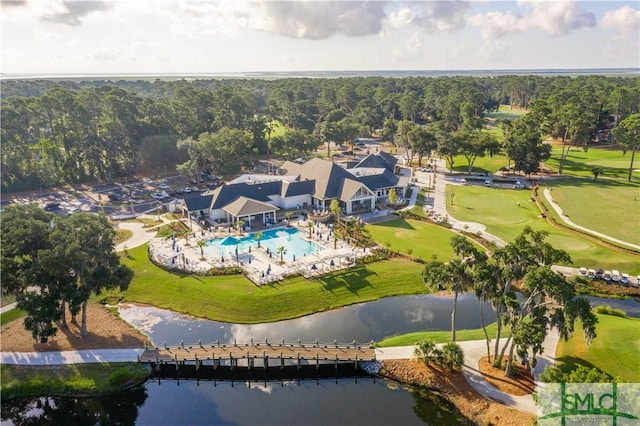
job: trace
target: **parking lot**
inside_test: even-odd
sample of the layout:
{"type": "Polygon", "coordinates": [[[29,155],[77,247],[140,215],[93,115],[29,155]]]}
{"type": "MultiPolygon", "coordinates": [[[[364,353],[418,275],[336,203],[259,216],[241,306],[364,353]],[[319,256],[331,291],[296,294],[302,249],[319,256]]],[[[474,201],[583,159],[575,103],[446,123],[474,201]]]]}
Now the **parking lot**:
{"type": "Polygon", "coordinates": [[[54,190],[16,194],[4,194],[3,201],[3,206],[13,203],[37,203],[47,210],[55,214],[66,215],[81,211],[98,213],[102,212],[110,216],[118,216],[135,215],[156,210],[159,205],[169,203],[174,200],[198,196],[203,192],[218,187],[222,183],[217,179],[203,175],[202,179],[198,182],[178,176],[169,176],[165,179],[157,180],[142,177],[125,179],[118,182],[107,182],[91,185],[84,185],[62,190],[54,190]]]}

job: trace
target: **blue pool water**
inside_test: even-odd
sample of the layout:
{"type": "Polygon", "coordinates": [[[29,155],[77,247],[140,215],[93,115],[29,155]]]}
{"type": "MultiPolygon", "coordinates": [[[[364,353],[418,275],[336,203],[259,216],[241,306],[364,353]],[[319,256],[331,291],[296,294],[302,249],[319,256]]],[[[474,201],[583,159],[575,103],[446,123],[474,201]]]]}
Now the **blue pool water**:
{"type": "MultiPolygon", "coordinates": [[[[304,234],[295,228],[279,228],[263,231],[260,241],[261,248],[267,248],[274,253],[274,257],[278,256],[277,249],[283,245],[286,249],[286,253],[283,257],[288,260],[293,260],[293,257],[300,259],[307,255],[321,250],[321,247],[310,241],[303,239],[304,234]]],[[[246,236],[240,238],[232,236],[221,238],[211,239],[207,241],[207,252],[215,256],[227,256],[231,257],[235,255],[236,246],[240,253],[245,253],[249,251],[249,248],[254,249],[258,247],[258,242],[255,238],[255,232],[246,236]]]]}

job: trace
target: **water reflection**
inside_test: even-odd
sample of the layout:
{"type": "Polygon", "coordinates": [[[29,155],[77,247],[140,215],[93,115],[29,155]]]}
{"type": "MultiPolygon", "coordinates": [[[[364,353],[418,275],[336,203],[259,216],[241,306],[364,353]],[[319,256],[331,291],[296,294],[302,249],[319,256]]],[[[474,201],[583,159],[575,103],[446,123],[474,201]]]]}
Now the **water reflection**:
{"type": "MultiPolygon", "coordinates": [[[[217,341],[224,342],[248,342],[252,339],[263,342],[265,338],[273,342],[283,339],[290,341],[301,339],[308,342],[318,339],[324,342],[336,340],[345,343],[355,340],[361,342],[378,341],[390,335],[429,330],[450,330],[450,318],[453,301],[450,297],[437,295],[419,295],[388,298],[373,302],[359,304],[291,320],[249,325],[235,324],[199,319],[157,308],[126,305],[120,306],[120,314],[122,318],[147,334],[156,345],[197,342],[209,343],[217,341]]],[[[473,294],[461,295],[458,302],[457,329],[479,328],[479,314],[480,304],[473,294]]],[[[495,322],[495,314],[489,305],[483,305],[486,323],[495,322]]]]}
{"type": "Polygon", "coordinates": [[[434,424],[437,418],[437,424],[448,425],[459,424],[461,417],[456,411],[451,411],[441,399],[435,396],[431,398],[394,385],[388,386],[387,381],[367,379],[356,382],[352,380],[328,381],[302,381],[299,386],[294,382],[287,382],[283,385],[271,383],[266,386],[260,385],[249,387],[243,383],[237,384],[232,388],[230,383],[218,383],[216,387],[210,382],[183,382],[165,381],[147,383],[149,398],[139,413],[138,424],[239,425],[323,425],[332,424],[365,425],[387,425],[394,424],[411,425],[434,424]],[[173,411],[167,407],[177,407],[173,411]]]}
{"type": "Polygon", "coordinates": [[[144,406],[148,396],[146,386],[137,386],[127,391],[119,394],[101,397],[84,398],[43,397],[39,398],[4,401],[2,405],[2,416],[3,424],[7,421],[17,426],[36,425],[50,425],[54,426],[65,425],[92,425],[96,424],[129,425],[135,425],[137,421],[140,407],[144,406]]]}

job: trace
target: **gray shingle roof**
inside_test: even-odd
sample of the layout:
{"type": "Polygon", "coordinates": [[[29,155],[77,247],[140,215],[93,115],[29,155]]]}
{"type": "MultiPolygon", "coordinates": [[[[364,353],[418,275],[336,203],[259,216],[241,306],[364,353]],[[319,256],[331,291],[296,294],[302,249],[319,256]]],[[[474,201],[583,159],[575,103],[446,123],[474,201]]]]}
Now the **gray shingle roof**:
{"type": "Polygon", "coordinates": [[[224,207],[238,198],[242,196],[259,201],[266,202],[270,201],[269,197],[281,193],[282,185],[282,181],[273,181],[271,182],[259,183],[255,184],[239,183],[220,186],[213,191],[213,201],[210,209],[219,209],[224,207]]]}
{"type": "Polygon", "coordinates": [[[286,197],[301,195],[306,194],[313,194],[315,190],[315,180],[305,180],[303,181],[296,181],[292,182],[282,181],[282,189],[281,196],[286,197]]]}
{"type": "Polygon", "coordinates": [[[319,199],[325,199],[340,198],[342,190],[343,183],[345,179],[353,179],[354,176],[341,167],[330,161],[317,158],[308,161],[299,169],[301,181],[306,180],[315,180],[315,189],[313,196],[319,199]]]}
{"type": "Polygon", "coordinates": [[[234,201],[223,208],[225,211],[234,216],[245,216],[271,212],[279,210],[279,208],[271,204],[254,200],[243,196],[240,196],[234,201]]]}
{"type": "Polygon", "coordinates": [[[354,168],[360,168],[364,167],[369,168],[384,168],[389,170],[393,172],[397,160],[394,156],[382,151],[374,154],[370,154],[358,163],[354,168]]]}
{"type": "Polygon", "coordinates": [[[384,169],[384,172],[380,174],[374,174],[365,176],[361,176],[357,178],[357,179],[373,191],[383,188],[394,187],[398,185],[399,180],[398,176],[397,176],[387,169],[384,169]]]}
{"type": "Polygon", "coordinates": [[[208,195],[201,195],[199,196],[186,198],[184,199],[186,207],[188,211],[205,210],[209,210],[213,196],[212,193],[208,195]]]}

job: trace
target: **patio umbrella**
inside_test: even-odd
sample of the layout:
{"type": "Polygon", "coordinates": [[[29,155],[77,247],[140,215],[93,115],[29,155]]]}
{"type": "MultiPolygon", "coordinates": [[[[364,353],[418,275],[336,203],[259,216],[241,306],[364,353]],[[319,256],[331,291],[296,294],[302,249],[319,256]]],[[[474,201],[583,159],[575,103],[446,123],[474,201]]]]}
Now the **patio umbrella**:
{"type": "Polygon", "coordinates": [[[335,266],[334,260],[332,259],[330,263],[330,266],[333,267],[335,266]]]}
{"type": "Polygon", "coordinates": [[[316,265],[317,264],[313,264],[311,268],[311,270],[316,270],[318,269],[316,265]]]}
{"type": "Polygon", "coordinates": [[[221,262],[224,263],[224,258],[225,257],[221,256],[221,262]]]}

